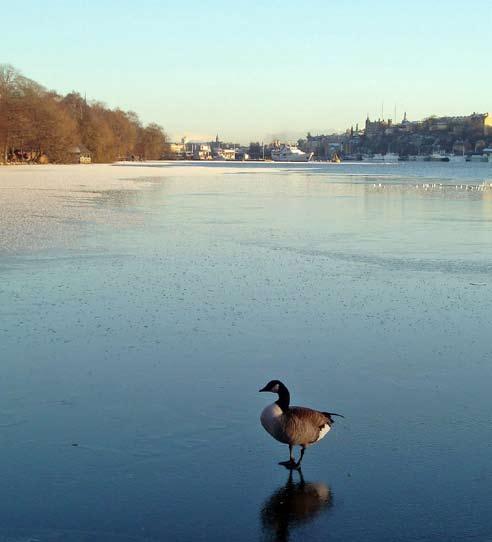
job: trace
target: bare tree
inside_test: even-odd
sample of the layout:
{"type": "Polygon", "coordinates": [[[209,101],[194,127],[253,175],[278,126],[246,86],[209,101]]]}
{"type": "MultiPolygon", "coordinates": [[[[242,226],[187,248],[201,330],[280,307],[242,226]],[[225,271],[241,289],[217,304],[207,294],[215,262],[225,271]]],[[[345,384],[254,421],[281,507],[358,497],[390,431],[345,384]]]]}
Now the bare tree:
{"type": "Polygon", "coordinates": [[[167,143],[165,134],[162,128],[153,122],[144,128],[140,128],[137,144],[137,153],[143,160],[154,160],[161,159],[166,150],[167,143]]]}

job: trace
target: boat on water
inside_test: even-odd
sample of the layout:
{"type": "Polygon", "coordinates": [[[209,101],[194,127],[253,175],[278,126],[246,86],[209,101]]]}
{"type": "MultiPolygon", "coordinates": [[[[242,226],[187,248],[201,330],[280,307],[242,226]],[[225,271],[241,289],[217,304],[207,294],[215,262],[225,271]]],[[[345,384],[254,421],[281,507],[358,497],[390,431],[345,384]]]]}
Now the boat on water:
{"type": "Polygon", "coordinates": [[[477,153],[473,153],[466,156],[466,161],[469,162],[488,162],[489,160],[488,155],[481,154],[477,153]]]}
{"type": "Polygon", "coordinates": [[[277,149],[273,149],[271,153],[271,157],[273,161],[284,162],[306,162],[310,161],[313,156],[313,153],[306,153],[302,151],[295,146],[291,145],[284,145],[277,149]]]}
{"type": "Polygon", "coordinates": [[[398,162],[399,158],[399,154],[390,152],[384,155],[384,162],[387,163],[394,163],[398,162]]]}
{"type": "Polygon", "coordinates": [[[448,157],[450,162],[454,163],[458,163],[466,161],[463,155],[459,155],[449,154],[448,157]]]}
{"type": "Polygon", "coordinates": [[[492,164],[492,148],[486,148],[484,149],[483,150],[483,155],[486,156],[488,162],[492,164]]]}
{"type": "Polygon", "coordinates": [[[412,155],[401,158],[406,161],[415,161],[422,162],[420,161],[431,162],[454,162],[452,163],[464,162],[465,159],[464,156],[444,153],[442,152],[435,152],[429,155],[412,155]]]}
{"type": "Polygon", "coordinates": [[[363,157],[363,162],[378,163],[395,163],[399,161],[399,155],[395,153],[390,153],[383,154],[375,154],[371,156],[367,156],[363,157]]]}
{"type": "Polygon", "coordinates": [[[450,160],[449,156],[445,155],[444,153],[434,152],[428,156],[425,157],[425,161],[438,162],[449,162],[450,160]]]}
{"type": "MultiPolygon", "coordinates": [[[[345,154],[344,152],[343,157],[343,161],[346,162],[354,162],[361,161],[363,160],[363,156],[360,154],[345,154]]],[[[341,156],[340,159],[342,160],[341,156]]]]}

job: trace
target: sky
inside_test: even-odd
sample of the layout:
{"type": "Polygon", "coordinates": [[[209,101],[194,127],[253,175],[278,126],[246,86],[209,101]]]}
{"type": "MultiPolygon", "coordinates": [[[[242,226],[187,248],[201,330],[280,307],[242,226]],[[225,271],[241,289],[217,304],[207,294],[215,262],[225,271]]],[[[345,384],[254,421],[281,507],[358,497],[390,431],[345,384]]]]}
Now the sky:
{"type": "MultiPolygon", "coordinates": [[[[75,90],[109,106],[135,111],[144,122],[158,122],[174,141],[186,135],[190,139],[209,139],[218,133],[222,141],[268,141],[275,137],[294,140],[306,133],[330,133],[363,123],[368,113],[371,119],[382,116],[400,120],[406,110],[410,120],[433,115],[456,115],[492,111],[492,76],[489,33],[492,26],[492,0],[414,0],[410,2],[382,0],[227,1],[87,0],[23,0],[21,17],[4,18],[0,34],[0,63],[10,63],[28,77],[63,94],[75,90]]],[[[12,3],[0,0],[1,13],[12,3]]]]}

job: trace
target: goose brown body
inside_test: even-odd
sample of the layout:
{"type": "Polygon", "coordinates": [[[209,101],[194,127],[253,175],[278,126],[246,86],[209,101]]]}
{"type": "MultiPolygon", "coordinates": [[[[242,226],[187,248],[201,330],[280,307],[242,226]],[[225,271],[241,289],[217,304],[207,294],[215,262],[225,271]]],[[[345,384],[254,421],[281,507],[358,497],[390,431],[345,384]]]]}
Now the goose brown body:
{"type": "Polygon", "coordinates": [[[294,445],[301,445],[306,447],[318,441],[325,436],[330,429],[333,423],[331,416],[309,408],[295,406],[289,407],[287,411],[283,412],[278,405],[275,403],[265,408],[260,419],[262,424],[266,431],[277,440],[285,444],[294,445]]]}
{"type": "Polygon", "coordinates": [[[284,424],[284,430],[290,444],[308,446],[315,443],[325,436],[331,428],[333,421],[330,416],[326,415],[321,412],[304,407],[293,406],[285,413],[283,422],[284,424]]]}

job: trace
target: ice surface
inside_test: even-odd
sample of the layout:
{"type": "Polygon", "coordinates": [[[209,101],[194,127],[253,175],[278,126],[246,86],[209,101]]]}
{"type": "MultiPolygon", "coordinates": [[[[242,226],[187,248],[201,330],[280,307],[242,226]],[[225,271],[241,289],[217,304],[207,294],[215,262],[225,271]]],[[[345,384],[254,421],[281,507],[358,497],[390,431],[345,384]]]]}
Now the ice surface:
{"type": "Polygon", "coordinates": [[[0,248],[0,451],[2,462],[0,539],[78,540],[252,540],[276,536],[288,529],[290,540],[380,541],[485,540],[492,534],[490,444],[492,437],[490,310],[492,299],[492,191],[485,188],[492,171],[488,164],[418,164],[376,165],[157,164],[15,167],[0,168],[1,243],[0,248]],[[257,419],[268,398],[256,391],[271,378],[281,378],[290,387],[294,403],[344,413],[328,436],[305,454],[304,487],[276,465],[288,452],[263,431],[257,419]]]}

